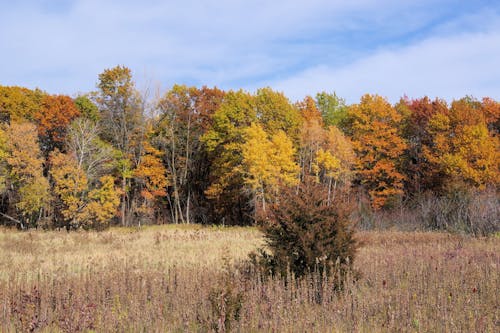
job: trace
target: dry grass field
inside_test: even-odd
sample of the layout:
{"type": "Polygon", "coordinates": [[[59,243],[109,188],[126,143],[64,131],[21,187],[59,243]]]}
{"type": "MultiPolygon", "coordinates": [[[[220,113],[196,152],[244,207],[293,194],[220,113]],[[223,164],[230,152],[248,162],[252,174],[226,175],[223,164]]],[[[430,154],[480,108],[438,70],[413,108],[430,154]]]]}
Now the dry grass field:
{"type": "Polygon", "coordinates": [[[314,274],[301,281],[262,278],[259,274],[241,269],[238,263],[262,243],[262,237],[255,228],[205,228],[193,226],[164,226],[139,229],[113,229],[103,232],[22,232],[0,229],[0,332],[203,332],[207,331],[280,332],[500,332],[500,238],[494,237],[480,239],[440,233],[364,232],[356,235],[363,244],[355,261],[359,279],[348,278],[342,291],[334,291],[332,281],[318,279],[314,274]]]}

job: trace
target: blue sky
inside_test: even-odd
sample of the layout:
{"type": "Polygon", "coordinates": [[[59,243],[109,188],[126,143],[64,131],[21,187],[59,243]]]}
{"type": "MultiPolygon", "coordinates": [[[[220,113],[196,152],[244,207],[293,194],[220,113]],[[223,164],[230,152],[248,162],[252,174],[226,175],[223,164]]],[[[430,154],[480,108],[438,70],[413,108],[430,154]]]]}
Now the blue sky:
{"type": "Polygon", "coordinates": [[[266,86],[282,91],[294,101],[320,91],[336,92],[350,103],[357,102],[363,93],[377,93],[394,102],[404,95],[415,98],[426,95],[450,100],[468,95],[500,99],[500,1],[402,0],[353,0],[349,1],[323,0],[261,0],[249,1],[229,0],[207,1],[57,0],[22,1],[0,0],[0,84],[38,87],[50,93],[74,94],[94,90],[99,72],[119,64],[131,67],[138,87],[164,91],[174,84],[217,86],[224,89],[245,89],[250,91],[266,86]]]}

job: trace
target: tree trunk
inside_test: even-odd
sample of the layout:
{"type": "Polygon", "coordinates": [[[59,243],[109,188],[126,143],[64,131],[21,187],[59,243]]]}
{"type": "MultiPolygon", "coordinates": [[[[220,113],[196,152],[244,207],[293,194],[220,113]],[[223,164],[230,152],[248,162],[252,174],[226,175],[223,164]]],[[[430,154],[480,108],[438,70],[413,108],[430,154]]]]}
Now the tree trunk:
{"type": "Polygon", "coordinates": [[[126,226],[126,199],[127,195],[126,190],[126,179],[123,175],[122,180],[122,196],[121,215],[121,222],[122,226],[126,226]]]}

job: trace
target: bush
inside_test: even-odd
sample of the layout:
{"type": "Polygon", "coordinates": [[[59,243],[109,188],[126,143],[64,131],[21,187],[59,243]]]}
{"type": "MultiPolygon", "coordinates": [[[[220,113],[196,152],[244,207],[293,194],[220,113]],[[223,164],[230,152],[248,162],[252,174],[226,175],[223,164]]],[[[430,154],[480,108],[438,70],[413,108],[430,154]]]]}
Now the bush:
{"type": "Polygon", "coordinates": [[[272,205],[267,216],[259,221],[266,240],[267,249],[261,249],[258,254],[253,254],[253,261],[259,265],[264,267],[266,271],[274,275],[279,274],[284,277],[290,272],[296,277],[300,277],[314,270],[322,275],[332,275],[332,273],[344,275],[352,266],[357,247],[357,243],[353,237],[354,225],[350,220],[351,206],[341,195],[337,194],[332,203],[327,206],[327,197],[323,186],[309,181],[296,188],[283,188],[279,203],[272,205]]]}
{"type": "Polygon", "coordinates": [[[443,195],[439,197],[429,194],[419,201],[419,205],[417,209],[421,221],[426,229],[435,230],[443,230],[453,232],[459,232],[471,234],[478,236],[485,236],[500,231],[500,213],[499,196],[493,188],[485,191],[476,191],[465,188],[454,188],[443,195]]]}

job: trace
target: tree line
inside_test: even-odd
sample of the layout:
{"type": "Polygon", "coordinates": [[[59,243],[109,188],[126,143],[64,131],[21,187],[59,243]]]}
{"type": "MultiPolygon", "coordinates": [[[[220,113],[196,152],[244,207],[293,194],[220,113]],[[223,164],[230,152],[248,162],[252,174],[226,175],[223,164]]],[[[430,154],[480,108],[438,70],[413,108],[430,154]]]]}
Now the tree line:
{"type": "Polygon", "coordinates": [[[20,87],[0,86],[0,223],[25,228],[104,228],[112,224],[127,226],[148,223],[188,223],[246,225],[267,214],[270,205],[278,205],[284,187],[299,189],[300,184],[311,180],[323,186],[327,204],[332,204],[339,195],[351,201],[366,195],[373,210],[391,210],[422,193],[443,195],[457,187],[481,191],[488,187],[497,188],[500,182],[500,103],[490,98],[465,97],[451,102],[426,97],[415,99],[403,98],[393,105],[381,96],[366,94],[357,103],[350,105],[334,93],[323,92],[295,103],[270,88],[260,88],[255,93],[176,85],[154,100],[142,95],[135,86],[130,68],[118,66],[103,71],[98,78],[96,91],[73,98],[20,87]]]}

